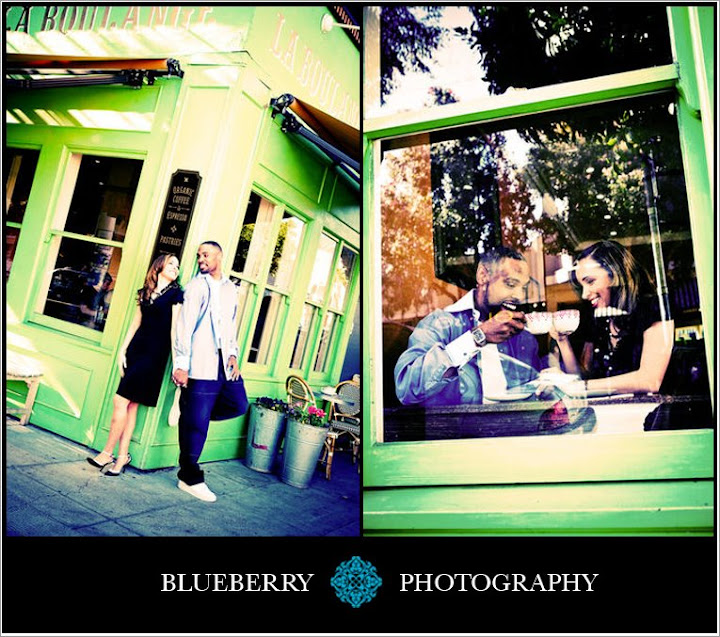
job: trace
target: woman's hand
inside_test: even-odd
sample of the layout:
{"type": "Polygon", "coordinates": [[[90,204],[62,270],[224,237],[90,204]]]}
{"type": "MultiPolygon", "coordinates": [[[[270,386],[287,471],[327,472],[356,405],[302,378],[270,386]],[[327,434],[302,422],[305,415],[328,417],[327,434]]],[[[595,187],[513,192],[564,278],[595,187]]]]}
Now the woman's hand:
{"type": "Polygon", "coordinates": [[[237,362],[237,358],[234,356],[230,356],[228,360],[228,369],[230,373],[230,379],[234,381],[240,379],[240,370],[237,362]]]}
{"type": "Polygon", "coordinates": [[[183,388],[187,386],[189,378],[187,370],[183,370],[178,368],[173,371],[172,376],[173,383],[178,387],[183,388]]]}
{"type": "Polygon", "coordinates": [[[123,377],[124,375],[125,369],[127,368],[126,351],[121,351],[118,360],[118,365],[120,373],[120,376],[123,377]]]}

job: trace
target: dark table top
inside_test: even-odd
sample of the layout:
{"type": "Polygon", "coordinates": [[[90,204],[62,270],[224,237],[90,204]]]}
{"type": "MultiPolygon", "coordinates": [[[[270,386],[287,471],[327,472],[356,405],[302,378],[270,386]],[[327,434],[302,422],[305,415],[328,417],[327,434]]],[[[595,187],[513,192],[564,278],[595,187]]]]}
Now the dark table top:
{"type": "MultiPolygon", "coordinates": [[[[685,415],[690,414],[695,418],[692,428],[709,426],[709,400],[696,396],[670,396],[655,394],[624,394],[596,398],[563,400],[556,396],[548,400],[527,399],[518,401],[436,407],[401,406],[386,409],[384,415],[384,438],[386,442],[401,441],[539,435],[594,432],[602,412],[612,409],[614,418],[622,417],[623,412],[618,407],[634,405],[647,407],[640,412],[664,415],[664,425],[656,426],[646,424],[644,428],[682,428],[685,415]]],[[[633,423],[636,429],[642,430],[643,423],[633,423]]]]}

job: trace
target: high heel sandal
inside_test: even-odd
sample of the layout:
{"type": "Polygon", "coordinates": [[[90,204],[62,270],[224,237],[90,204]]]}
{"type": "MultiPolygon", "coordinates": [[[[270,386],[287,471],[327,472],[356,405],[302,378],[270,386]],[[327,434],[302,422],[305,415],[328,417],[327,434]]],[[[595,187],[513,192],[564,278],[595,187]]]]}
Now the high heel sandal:
{"type": "MultiPolygon", "coordinates": [[[[108,468],[103,471],[105,476],[111,476],[115,477],[121,475],[125,469],[127,465],[131,462],[131,455],[127,454],[126,458],[128,458],[119,471],[113,471],[108,468]]],[[[117,460],[117,458],[113,464],[112,462],[113,466],[117,460]]]]}
{"type": "Polygon", "coordinates": [[[115,458],[109,452],[102,451],[99,455],[105,455],[111,458],[107,463],[98,463],[94,458],[90,457],[86,458],[87,462],[93,466],[102,470],[115,462],[115,458]]]}

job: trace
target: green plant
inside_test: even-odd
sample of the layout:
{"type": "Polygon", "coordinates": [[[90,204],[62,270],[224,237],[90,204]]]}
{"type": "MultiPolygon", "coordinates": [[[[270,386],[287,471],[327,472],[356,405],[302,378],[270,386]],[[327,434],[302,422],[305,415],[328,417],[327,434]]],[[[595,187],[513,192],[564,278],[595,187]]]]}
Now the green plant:
{"type": "Polygon", "coordinates": [[[313,426],[321,427],[328,426],[324,419],[326,414],[324,410],[318,408],[313,406],[309,406],[306,411],[295,407],[289,407],[287,411],[288,418],[313,426]]]}
{"type": "Polygon", "coordinates": [[[255,401],[256,404],[271,410],[281,412],[285,412],[288,410],[288,406],[286,402],[282,399],[278,399],[266,396],[257,397],[255,401]]]}

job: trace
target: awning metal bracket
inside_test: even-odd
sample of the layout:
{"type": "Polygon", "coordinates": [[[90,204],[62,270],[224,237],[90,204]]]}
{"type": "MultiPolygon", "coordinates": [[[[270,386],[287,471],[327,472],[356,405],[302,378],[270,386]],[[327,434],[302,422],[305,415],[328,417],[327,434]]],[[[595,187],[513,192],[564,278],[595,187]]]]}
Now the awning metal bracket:
{"type": "Polygon", "coordinates": [[[167,70],[131,69],[114,72],[92,71],[85,73],[74,73],[70,71],[61,75],[54,75],[49,74],[39,77],[14,78],[7,75],[20,74],[30,75],[37,70],[28,68],[6,69],[5,88],[29,89],[121,84],[134,88],[141,88],[144,84],[153,85],[157,77],[183,77],[184,73],[177,59],[170,58],[166,60],[167,70]]]}
{"type": "Polygon", "coordinates": [[[297,116],[288,109],[295,100],[294,96],[286,93],[270,100],[271,114],[273,119],[279,114],[283,116],[281,127],[281,132],[297,134],[302,137],[320,149],[326,156],[330,158],[334,165],[340,168],[355,181],[359,184],[360,163],[332,144],[323,139],[309,128],[305,126],[297,116]]]}

